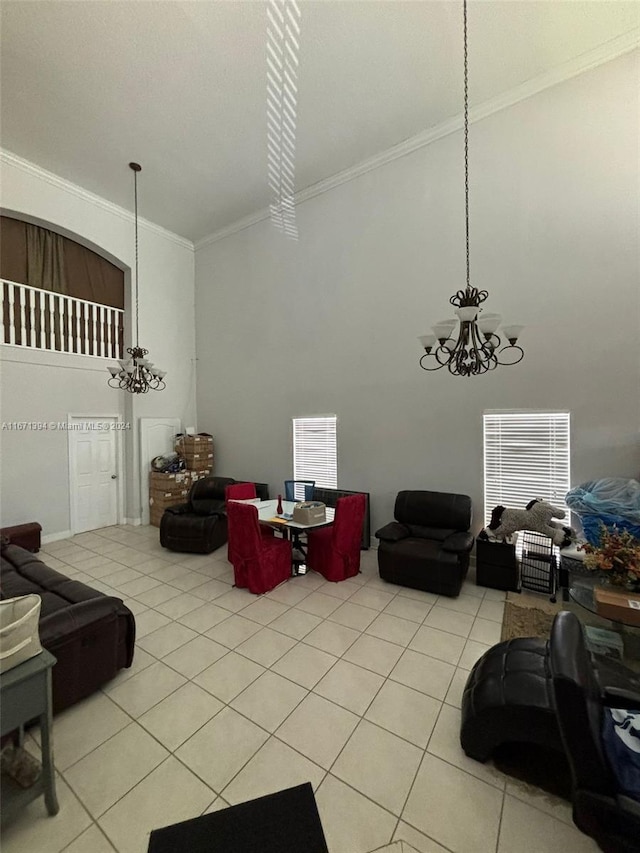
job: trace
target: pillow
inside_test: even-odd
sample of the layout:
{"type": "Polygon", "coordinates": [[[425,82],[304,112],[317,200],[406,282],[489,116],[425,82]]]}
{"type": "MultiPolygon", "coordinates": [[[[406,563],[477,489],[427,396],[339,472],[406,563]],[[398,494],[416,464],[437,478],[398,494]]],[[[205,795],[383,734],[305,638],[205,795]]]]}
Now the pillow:
{"type": "Polygon", "coordinates": [[[606,755],[621,792],[630,797],[640,802],[640,710],[605,708],[603,718],[603,739],[606,755]]]}

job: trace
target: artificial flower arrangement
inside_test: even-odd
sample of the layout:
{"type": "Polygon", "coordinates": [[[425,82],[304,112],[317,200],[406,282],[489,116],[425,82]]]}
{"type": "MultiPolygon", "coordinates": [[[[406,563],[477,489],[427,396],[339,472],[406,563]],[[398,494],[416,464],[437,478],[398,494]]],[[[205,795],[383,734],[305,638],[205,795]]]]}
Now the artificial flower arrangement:
{"type": "Polygon", "coordinates": [[[578,547],[586,553],[584,564],[588,569],[605,573],[607,578],[612,584],[621,585],[633,588],[640,586],[640,540],[634,537],[629,531],[620,530],[616,527],[608,528],[603,524],[601,528],[600,541],[598,545],[586,543],[578,547]]]}

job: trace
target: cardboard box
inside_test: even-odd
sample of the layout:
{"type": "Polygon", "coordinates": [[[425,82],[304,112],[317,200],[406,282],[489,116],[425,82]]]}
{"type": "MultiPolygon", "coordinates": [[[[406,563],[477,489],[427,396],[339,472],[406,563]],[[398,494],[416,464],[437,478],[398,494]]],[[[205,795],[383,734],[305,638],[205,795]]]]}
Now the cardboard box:
{"type": "Polygon", "coordinates": [[[154,488],[167,491],[174,489],[185,488],[185,483],[190,485],[192,479],[192,472],[188,470],[175,473],[168,473],[150,472],[149,477],[149,488],[152,489],[154,488]]]}
{"type": "Polygon", "coordinates": [[[213,453],[213,436],[206,433],[192,435],[180,434],[175,436],[174,444],[174,448],[182,457],[187,453],[213,453]]]}
{"type": "Polygon", "coordinates": [[[310,525],[322,523],[326,522],[326,504],[316,501],[307,501],[299,503],[294,506],[293,515],[293,521],[301,524],[310,525]]]}
{"type": "Polygon", "coordinates": [[[615,590],[609,587],[596,587],[594,591],[594,597],[598,615],[608,619],[626,624],[640,627],[640,593],[632,593],[621,590],[615,590]]]}

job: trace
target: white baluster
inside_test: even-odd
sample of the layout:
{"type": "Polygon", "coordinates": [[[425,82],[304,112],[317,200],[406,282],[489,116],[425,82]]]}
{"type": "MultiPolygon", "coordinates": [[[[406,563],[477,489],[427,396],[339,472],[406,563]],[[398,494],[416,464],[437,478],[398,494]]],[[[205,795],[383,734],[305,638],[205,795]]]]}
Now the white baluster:
{"type": "Polygon", "coordinates": [[[26,292],[23,287],[19,287],[18,289],[20,305],[20,346],[26,346],[26,313],[25,308],[26,292]]]}
{"type": "Polygon", "coordinates": [[[84,331],[83,340],[83,350],[84,354],[89,354],[89,306],[87,303],[83,303],[83,333],[84,331]]]}
{"type": "Polygon", "coordinates": [[[66,351],[65,330],[66,308],[66,298],[63,296],[57,296],[58,308],[59,308],[58,313],[60,337],[60,351],[66,351]]]}
{"type": "Polygon", "coordinates": [[[4,314],[5,316],[4,308],[6,300],[5,296],[7,287],[4,281],[0,282],[2,289],[2,307],[0,313],[0,343],[5,343],[5,333],[4,314]]]}
{"type": "Polygon", "coordinates": [[[50,327],[49,330],[49,336],[50,342],[49,349],[55,351],[55,300],[53,292],[48,292],[49,314],[50,327]]]}
{"type": "Polygon", "coordinates": [[[76,352],[81,354],[81,336],[80,313],[81,305],[78,300],[74,300],[75,321],[76,333],[76,352]]]}
{"type": "Polygon", "coordinates": [[[107,355],[110,359],[115,357],[113,352],[112,345],[112,327],[113,323],[114,311],[111,307],[106,309],[107,321],[107,355]]]}
{"type": "Polygon", "coordinates": [[[14,285],[8,282],[8,292],[9,314],[9,344],[15,344],[15,303],[14,305],[15,296],[14,285]]]}
{"type": "Polygon", "coordinates": [[[98,350],[97,342],[98,338],[97,329],[97,318],[96,305],[92,303],[91,308],[91,312],[92,338],[92,355],[98,355],[97,348],[98,350]]]}
{"type": "Polygon", "coordinates": [[[73,300],[65,296],[64,298],[67,321],[67,331],[65,352],[73,352],[73,300]]]}
{"type": "Polygon", "coordinates": [[[35,311],[35,306],[36,294],[35,290],[29,290],[29,328],[30,338],[29,345],[32,347],[36,347],[35,311]]]}
{"type": "Polygon", "coordinates": [[[38,294],[39,311],[40,321],[40,349],[46,349],[46,334],[45,311],[45,292],[39,289],[38,294]]]}
{"type": "Polygon", "coordinates": [[[104,326],[105,322],[106,312],[105,308],[101,305],[97,308],[99,316],[100,332],[100,356],[103,357],[107,354],[105,350],[105,330],[104,326]]]}
{"type": "Polygon", "coordinates": [[[117,359],[121,359],[120,348],[119,322],[121,314],[120,310],[116,310],[115,314],[114,337],[114,357],[117,359]]]}

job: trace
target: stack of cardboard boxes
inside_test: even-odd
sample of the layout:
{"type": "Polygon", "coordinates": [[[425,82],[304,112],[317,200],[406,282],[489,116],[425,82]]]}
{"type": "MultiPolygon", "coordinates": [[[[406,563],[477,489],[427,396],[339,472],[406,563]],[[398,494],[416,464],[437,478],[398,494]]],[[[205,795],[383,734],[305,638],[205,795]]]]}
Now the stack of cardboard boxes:
{"type": "Polygon", "coordinates": [[[177,435],[175,441],[175,449],[185,461],[187,470],[175,473],[149,472],[149,483],[150,524],[159,527],[163,512],[169,507],[185,503],[193,483],[211,474],[213,469],[213,437],[203,433],[202,435],[177,435]]]}
{"type": "Polygon", "coordinates": [[[213,437],[209,434],[203,433],[194,435],[182,434],[177,435],[175,439],[174,449],[185,460],[187,469],[191,471],[206,472],[209,474],[213,471],[213,437]]]}

